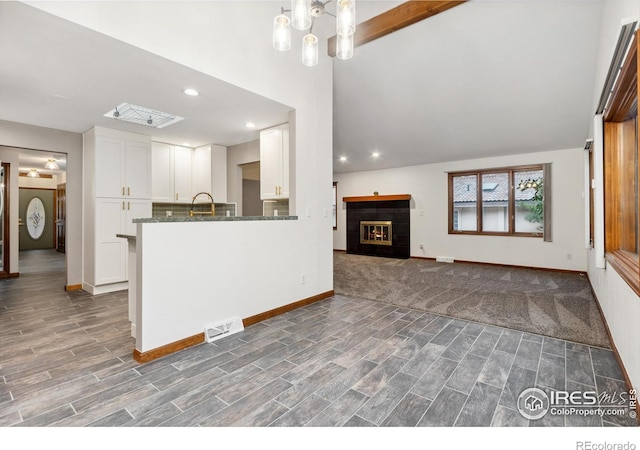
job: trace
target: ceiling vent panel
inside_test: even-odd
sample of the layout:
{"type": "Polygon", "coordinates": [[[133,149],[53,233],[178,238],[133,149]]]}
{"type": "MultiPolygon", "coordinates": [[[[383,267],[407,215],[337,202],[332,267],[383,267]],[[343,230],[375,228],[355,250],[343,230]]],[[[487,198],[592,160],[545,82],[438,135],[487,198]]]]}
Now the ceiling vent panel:
{"type": "Polygon", "coordinates": [[[144,107],[127,103],[122,103],[117,107],[103,115],[104,116],[124,121],[156,128],[163,128],[185,119],[177,115],[159,111],[144,107]]]}

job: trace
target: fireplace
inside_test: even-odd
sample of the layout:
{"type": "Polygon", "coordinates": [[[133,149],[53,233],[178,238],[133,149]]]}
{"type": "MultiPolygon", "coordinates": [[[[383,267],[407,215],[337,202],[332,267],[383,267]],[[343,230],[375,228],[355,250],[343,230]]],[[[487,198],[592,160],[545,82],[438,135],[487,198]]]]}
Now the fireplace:
{"type": "Polygon", "coordinates": [[[395,258],[410,258],[410,194],[362,197],[343,197],[347,207],[347,253],[395,258]]]}
{"type": "Polygon", "coordinates": [[[392,221],[360,221],[360,244],[383,245],[392,245],[392,221]]]}

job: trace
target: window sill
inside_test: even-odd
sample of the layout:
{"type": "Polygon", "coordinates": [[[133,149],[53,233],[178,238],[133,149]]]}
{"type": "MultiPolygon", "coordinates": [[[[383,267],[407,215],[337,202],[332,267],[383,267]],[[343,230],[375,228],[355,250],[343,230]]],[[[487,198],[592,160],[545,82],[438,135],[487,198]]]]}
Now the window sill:
{"type": "Polygon", "coordinates": [[[618,250],[617,251],[606,253],[606,258],[607,262],[623,279],[638,296],[640,296],[640,275],[638,255],[629,252],[618,250]]]}
{"type": "Polygon", "coordinates": [[[514,233],[492,232],[487,232],[465,231],[460,231],[450,230],[448,234],[457,235],[467,235],[490,236],[497,236],[518,237],[522,237],[543,238],[543,233],[514,233]]]}

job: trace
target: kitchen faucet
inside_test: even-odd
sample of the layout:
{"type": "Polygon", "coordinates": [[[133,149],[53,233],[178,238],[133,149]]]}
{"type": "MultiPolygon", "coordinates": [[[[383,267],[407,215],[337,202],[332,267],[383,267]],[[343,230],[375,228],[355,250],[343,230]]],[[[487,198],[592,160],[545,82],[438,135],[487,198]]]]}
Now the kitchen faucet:
{"type": "Polygon", "coordinates": [[[196,214],[207,215],[215,216],[215,209],[214,200],[211,194],[207,192],[201,192],[193,196],[189,214],[190,217],[192,217],[196,214]],[[194,205],[196,198],[201,195],[207,195],[211,200],[211,210],[210,212],[206,211],[202,212],[203,211],[197,211],[195,212],[193,211],[194,205]]]}

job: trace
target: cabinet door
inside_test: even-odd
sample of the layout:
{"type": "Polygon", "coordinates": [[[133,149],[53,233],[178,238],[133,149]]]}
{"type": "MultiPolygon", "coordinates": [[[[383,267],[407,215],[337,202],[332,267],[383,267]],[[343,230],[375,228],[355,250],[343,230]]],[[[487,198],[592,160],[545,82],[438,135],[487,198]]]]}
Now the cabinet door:
{"type": "Polygon", "coordinates": [[[126,239],[116,237],[116,235],[124,232],[124,220],[126,199],[98,198],[96,202],[96,225],[95,262],[95,285],[127,281],[127,243],[126,239]]]}
{"type": "Polygon", "coordinates": [[[126,147],[125,140],[111,137],[98,136],[96,139],[95,164],[95,169],[96,197],[123,197],[126,190],[125,169],[125,159],[126,147]]]}
{"type": "Polygon", "coordinates": [[[260,177],[261,199],[278,199],[278,188],[280,185],[281,155],[282,133],[280,129],[263,130],[260,134],[260,177]]]}
{"type": "Polygon", "coordinates": [[[131,221],[134,219],[143,218],[152,218],[152,204],[151,200],[137,199],[132,199],[130,200],[126,200],[125,219],[125,228],[124,233],[130,235],[136,235],[137,225],[131,221]]]}
{"type": "Polygon", "coordinates": [[[221,203],[227,203],[227,147],[216,145],[211,145],[211,193],[215,201],[221,203]]]}
{"type": "Polygon", "coordinates": [[[152,154],[151,158],[152,164],[152,200],[159,202],[165,202],[169,203],[175,201],[174,192],[173,152],[173,146],[168,144],[154,142],[152,145],[152,154]]]}
{"type": "MultiPolygon", "coordinates": [[[[194,154],[194,165],[193,167],[194,183],[193,191],[194,195],[201,192],[207,192],[213,195],[211,187],[211,146],[206,146],[195,149],[194,154]]],[[[207,203],[211,200],[206,196],[201,196],[195,201],[199,203],[207,203]]],[[[220,201],[218,198],[214,197],[214,201],[220,201]]]]}
{"type": "Polygon", "coordinates": [[[192,160],[193,150],[189,148],[174,146],[174,167],[175,201],[181,202],[190,203],[193,195],[192,190],[192,160]]]}
{"type": "Polygon", "coordinates": [[[151,147],[150,143],[143,142],[127,141],[126,146],[126,196],[131,198],[144,199],[151,199],[151,147]]]}

